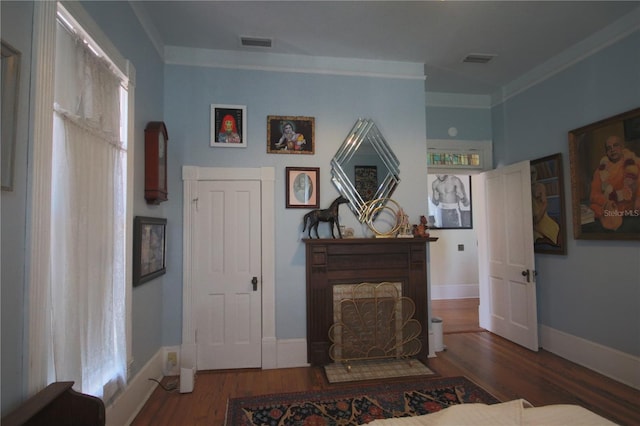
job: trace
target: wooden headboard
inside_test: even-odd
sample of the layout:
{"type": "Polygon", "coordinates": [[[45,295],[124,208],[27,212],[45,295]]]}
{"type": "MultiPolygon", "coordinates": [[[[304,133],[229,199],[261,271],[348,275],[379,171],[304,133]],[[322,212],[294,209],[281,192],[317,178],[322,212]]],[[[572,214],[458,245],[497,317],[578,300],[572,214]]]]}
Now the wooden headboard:
{"type": "Polygon", "coordinates": [[[102,400],[96,397],[77,392],[72,389],[74,382],[54,382],[27,400],[15,410],[0,420],[3,426],[16,426],[20,425],[35,426],[45,425],[84,426],[104,426],[106,421],[104,404],[102,400]]]}

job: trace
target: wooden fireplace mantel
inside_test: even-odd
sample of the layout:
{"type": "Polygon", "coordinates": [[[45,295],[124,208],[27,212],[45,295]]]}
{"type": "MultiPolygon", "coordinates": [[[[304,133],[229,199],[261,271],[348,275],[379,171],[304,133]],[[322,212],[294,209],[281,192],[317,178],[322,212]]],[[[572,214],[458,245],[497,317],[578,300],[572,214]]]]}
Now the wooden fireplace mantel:
{"type": "Polygon", "coordinates": [[[323,365],[331,362],[329,355],[330,342],[328,332],[333,322],[333,286],[339,284],[358,284],[364,282],[401,282],[403,295],[412,299],[416,308],[415,319],[420,322],[422,330],[419,337],[422,347],[418,357],[425,360],[428,355],[427,270],[426,245],[429,241],[436,241],[438,238],[355,238],[353,239],[303,239],[306,247],[306,290],[307,312],[307,354],[308,362],[313,365],[323,365]]]}

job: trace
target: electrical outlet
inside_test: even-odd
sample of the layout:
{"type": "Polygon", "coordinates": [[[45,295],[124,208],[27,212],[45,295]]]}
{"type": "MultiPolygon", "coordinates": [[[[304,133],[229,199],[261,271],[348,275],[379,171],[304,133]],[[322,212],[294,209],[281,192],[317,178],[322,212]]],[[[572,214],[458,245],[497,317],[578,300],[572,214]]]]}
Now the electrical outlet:
{"type": "Polygon", "coordinates": [[[173,351],[167,353],[167,365],[168,369],[173,369],[173,367],[177,366],[177,352],[173,352],[173,351]]]}
{"type": "Polygon", "coordinates": [[[163,362],[163,374],[166,376],[174,376],[179,375],[180,366],[181,362],[181,355],[179,346],[172,346],[170,347],[165,347],[163,354],[164,357],[163,362]]]}

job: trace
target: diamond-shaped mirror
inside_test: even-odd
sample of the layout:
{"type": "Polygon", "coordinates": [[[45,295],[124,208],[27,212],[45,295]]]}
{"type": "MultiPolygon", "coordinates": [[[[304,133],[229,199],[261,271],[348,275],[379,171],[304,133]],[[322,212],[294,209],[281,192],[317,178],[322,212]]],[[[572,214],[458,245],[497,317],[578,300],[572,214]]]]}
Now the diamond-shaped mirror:
{"type": "Polygon", "coordinates": [[[358,119],[341,146],[331,161],[331,171],[332,181],[342,196],[348,199],[350,208],[362,224],[366,220],[365,203],[371,200],[389,198],[400,181],[399,176],[399,161],[372,120],[368,119],[358,119]]]}

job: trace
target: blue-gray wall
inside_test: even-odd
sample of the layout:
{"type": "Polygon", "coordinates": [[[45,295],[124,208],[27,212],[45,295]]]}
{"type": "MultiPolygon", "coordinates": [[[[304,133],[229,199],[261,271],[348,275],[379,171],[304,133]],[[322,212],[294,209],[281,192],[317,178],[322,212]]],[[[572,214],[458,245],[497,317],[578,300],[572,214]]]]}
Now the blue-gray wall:
{"type": "MultiPolygon", "coordinates": [[[[394,196],[415,222],[426,209],[426,185],[416,189],[415,182],[426,182],[425,155],[424,93],[422,80],[344,76],[282,72],[219,69],[194,66],[168,65],[166,69],[165,96],[165,117],[173,143],[181,147],[183,164],[210,167],[253,167],[274,166],[276,171],[275,199],[276,269],[276,334],[278,338],[304,338],[306,334],[304,245],[301,241],[302,216],[306,211],[285,208],[285,166],[320,167],[320,205],[325,208],[338,194],[330,180],[330,161],[359,117],[372,118],[400,160],[401,182],[394,196]],[[315,155],[266,154],[267,115],[315,117],[315,155]],[[239,149],[209,147],[210,127],[209,110],[212,103],[247,105],[248,147],[239,149]]],[[[182,268],[178,267],[169,273],[166,298],[175,302],[165,308],[165,344],[179,344],[181,340],[182,291],[181,280],[182,268]]],[[[171,182],[175,209],[171,207],[170,220],[181,221],[182,198],[178,170],[173,170],[171,182]]],[[[363,232],[346,205],[341,210],[341,223],[354,227],[361,237],[363,232]]],[[[320,226],[320,235],[329,236],[328,227],[320,226]]]]}
{"type": "MultiPolygon", "coordinates": [[[[1,411],[3,416],[20,403],[26,395],[28,351],[28,310],[38,308],[28,306],[27,261],[26,221],[29,214],[28,207],[28,157],[32,144],[30,140],[31,51],[34,2],[27,1],[13,2],[2,1],[0,5],[2,19],[1,38],[22,52],[22,59],[17,144],[15,161],[14,192],[2,192],[2,297],[1,384],[2,388],[1,411]]],[[[135,159],[134,214],[148,216],[165,216],[164,207],[148,207],[144,200],[144,127],[148,121],[163,120],[164,100],[163,88],[164,76],[164,64],[127,2],[85,2],[85,8],[124,57],[131,61],[137,72],[137,82],[135,90],[135,138],[133,142],[135,159]]],[[[132,310],[133,334],[132,352],[133,362],[131,370],[134,375],[163,345],[164,276],[133,290],[132,310]]],[[[181,263],[180,259],[171,259],[177,263],[181,263]]]]}
{"type": "Polygon", "coordinates": [[[25,345],[27,298],[25,282],[25,246],[27,191],[27,164],[29,133],[29,107],[31,59],[31,41],[33,14],[33,4],[29,2],[8,2],[2,1],[0,5],[1,9],[1,39],[21,52],[21,62],[15,155],[14,160],[13,192],[1,191],[1,198],[1,319],[1,379],[2,413],[6,412],[5,408],[13,406],[20,402],[25,386],[24,378],[25,364],[25,345]]]}
{"type": "Polygon", "coordinates": [[[567,212],[567,256],[536,254],[539,322],[544,325],[636,356],[640,355],[640,241],[599,241],[577,240],[573,238],[568,131],[640,106],[640,30],[631,35],[564,70],[510,99],[493,109],[494,149],[494,164],[510,164],[523,160],[531,160],[559,152],[563,155],[565,201],[567,212]]]}
{"type": "MultiPolygon", "coordinates": [[[[305,337],[303,250],[300,241],[300,210],[284,208],[284,167],[289,166],[321,167],[321,204],[327,205],[337,194],[329,180],[329,161],[357,117],[373,117],[400,159],[402,183],[394,196],[410,213],[412,221],[426,210],[425,138],[447,138],[448,127],[458,127],[457,139],[494,139],[494,164],[506,164],[559,152],[564,154],[566,196],[570,197],[567,138],[569,130],[638,106],[640,95],[640,59],[637,54],[640,38],[638,32],[494,108],[489,119],[483,109],[429,108],[425,122],[425,96],[422,81],[255,71],[237,71],[163,64],[134,15],[127,2],[84,2],[86,9],[124,56],[131,60],[138,74],[135,95],[135,214],[169,218],[167,275],[133,289],[133,368],[134,375],[163,345],[180,344],[182,313],[182,186],[180,169],[182,165],[252,167],[267,166],[276,167],[276,281],[277,337],[283,339],[305,337]],[[169,128],[169,202],[150,208],[144,201],[143,133],[147,121],[164,120],[169,128]],[[306,115],[316,117],[316,155],[266,155],[266,115],[306,115]],[[228,103],[247,105],[249,145],[246,149],[209,148],[209,104],[228,103]]],[[[640,245],[636,242],[568,240],[568,256],[537,255],[540,320],[542,324],[635,355],[640,355],[640,245]]],[[[23,52],[23,72],[14,193],[2,192],[2,415],[25,398],[27,310],[28,289],[25,282],[27,197],[29,132],[29,87],[33,2],[1,2],[2,38],[23,52]]],[[[361,230],[346,209],[342,213],[347,224],[361,230]]],[[[572,217],[569,201],[567,218],[572,217]]]]}

